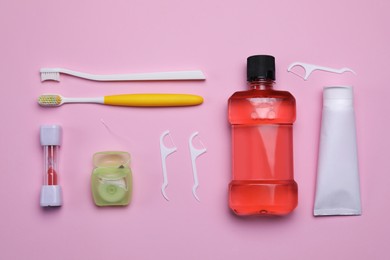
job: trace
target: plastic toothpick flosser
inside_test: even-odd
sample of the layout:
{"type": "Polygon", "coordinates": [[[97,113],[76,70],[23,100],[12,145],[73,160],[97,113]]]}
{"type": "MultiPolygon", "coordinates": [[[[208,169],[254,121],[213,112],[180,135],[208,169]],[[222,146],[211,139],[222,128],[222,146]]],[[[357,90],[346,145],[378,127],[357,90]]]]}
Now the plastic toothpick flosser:
{"type": "Polygon", "coordinates": [[[169,132],[170,134],[169,130],[166,130],[160,137],[160,147],[162,164],[163,172],[163,183],[161,189],[162,194],[167,201],[169,201],[169,199],[166,194],[165,190],[168,185],[168,181],[166,165],[166,159],[170,154],[174,153],[177,149],[175,146],[173,147],[166,147],[164,144],[164,140],[165,136],[169,135],[170,138],[173,145],[174,145],[172,138],[170,137],[169,132]]]}
{"type": "Polygon", "coordinates": [[[321,66],[317,65],[299,62],[294,62],[288,67],[287,71],[292,73],[304,79],[306,81],[313,71],[317,70],[328,71],[326,72],[336,73],[340,74],[346,72],[351,72],[356,75],[356,74],[352,69],[348,68],[342,68],[338,69],[321,66]],[[300,75],[292,71],[292,68],[296,66],[299,66],[305,69],[305,74],[303,77],[300,75]]]}
{"type": "Polygon", "coordinates": [[[198,157],[207,151],[207,150],[203,144],[199,139],[199,141],[203,147],[202,149],[198,149],[193,146],[193,140],[198,134],[198,132],[195,132],[190,136],[189,141],[189,146],[191,154],[192,168],[193,172],[194,184],[192,190],[192,192],[195,198],[199,201],[200,201],[196,193],[197,187],[198,189],[199,183],[197,173],[196,162],[196,158],[198,157]]]}

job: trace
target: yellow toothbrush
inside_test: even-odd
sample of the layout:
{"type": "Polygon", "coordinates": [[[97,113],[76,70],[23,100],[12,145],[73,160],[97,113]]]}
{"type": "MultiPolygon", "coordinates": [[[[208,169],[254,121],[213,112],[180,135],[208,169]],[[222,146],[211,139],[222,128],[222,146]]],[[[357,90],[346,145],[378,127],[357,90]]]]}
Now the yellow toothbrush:
{"type": "Polygon", "coordinates": [[[39,96],[38,101],[39,105],[46,107],[56,107],[61,105],[65,103],[94,103],[115,106],[149,107],[193,106],[202,104],[204,99],[200,96],[189,94],[129,94],[113,95],[101,97],[89,98],[67,98],[60,95],[54,94],[46,94],[39,96]]]}

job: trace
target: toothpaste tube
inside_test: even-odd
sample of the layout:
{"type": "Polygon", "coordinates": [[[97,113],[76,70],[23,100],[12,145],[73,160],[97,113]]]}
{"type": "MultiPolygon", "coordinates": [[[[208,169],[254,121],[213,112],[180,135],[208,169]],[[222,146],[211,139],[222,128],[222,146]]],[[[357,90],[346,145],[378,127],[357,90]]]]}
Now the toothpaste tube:
{"type": "Polygon", "coordinates": [[[339,215],[361,215],[360,184],[359,178],[358,163],[355,120],[353,100],[353,87],[325,87],[323,95],[323,107],[319,154],[316,192],[314,210],[314,216],[339,215]]]}

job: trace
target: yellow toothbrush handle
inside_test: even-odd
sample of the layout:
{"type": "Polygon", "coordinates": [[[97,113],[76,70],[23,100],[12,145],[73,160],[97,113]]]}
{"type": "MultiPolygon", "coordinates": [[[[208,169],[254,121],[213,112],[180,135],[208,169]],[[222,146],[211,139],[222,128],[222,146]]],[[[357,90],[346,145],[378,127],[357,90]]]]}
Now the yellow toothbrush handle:
{"type": "Polygon", "coordinates": [[[124,94],[120,95],[113,95],[104,97],[104,104],[108,105],[119,106],[125,106],[148,107],[155,107],[178,106],[192,106],[199,105],[203,103],[203,98],[200,96],[189,94],[124,94]]]}

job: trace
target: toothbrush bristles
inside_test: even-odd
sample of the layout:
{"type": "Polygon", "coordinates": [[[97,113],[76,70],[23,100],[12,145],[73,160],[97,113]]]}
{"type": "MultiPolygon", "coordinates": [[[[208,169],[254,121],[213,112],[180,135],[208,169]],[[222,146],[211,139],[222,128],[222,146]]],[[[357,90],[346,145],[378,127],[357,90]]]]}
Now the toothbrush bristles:
{"type": "Polygon", "coordinates": [[[61,96],[57,95],[41,95],[38,99],[38,104],[42,106],[57,106],[61,105],[62,100],[61,96]]]}
{"type": "Polygon", "coordinates": [[[41,80],[42,82],[47,80],[60,81],[60,73],[58,72],[41,72],[41,80]]]}

